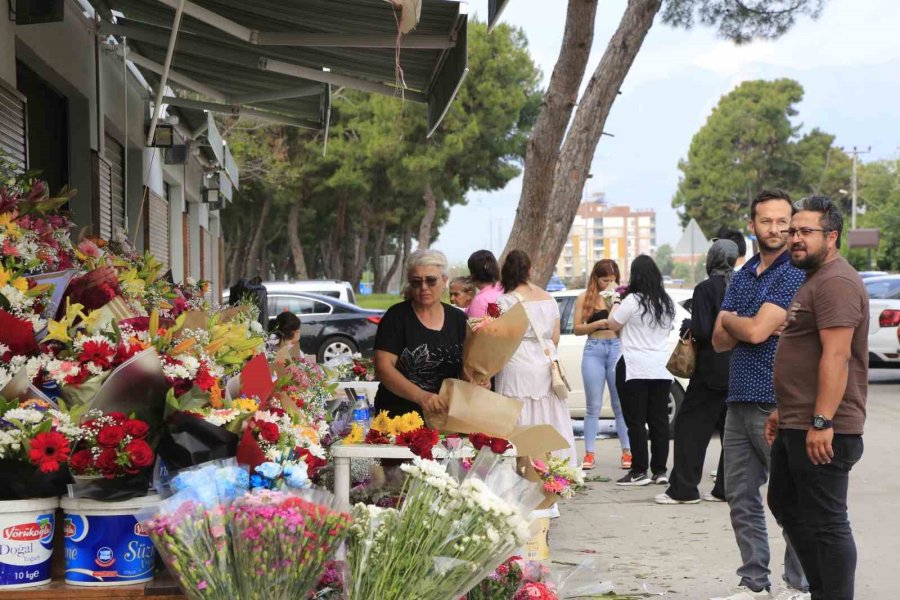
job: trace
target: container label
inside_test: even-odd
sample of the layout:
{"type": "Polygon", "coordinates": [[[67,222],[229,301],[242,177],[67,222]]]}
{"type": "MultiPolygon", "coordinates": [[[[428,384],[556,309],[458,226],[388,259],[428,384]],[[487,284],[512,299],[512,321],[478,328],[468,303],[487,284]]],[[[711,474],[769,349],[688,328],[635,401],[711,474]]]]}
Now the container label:
{"type": "Polygon", "coordinates": [[[366,407],[362,409],[355,409],[353,412],[353,420],[359,422],[368,421],[370,417],[370,411],[366,407]]]}
{"type": "Polygon", "coordinates": [[[103,516],[99,515],[83,515],[66,512],[64,525],[66,566],[66,581],[73,583],[115,583],[145,581],[152,577],[155,558],[155,549],[145,529],[130,515],[103,516]]]}
{"type": "Polygon", "coordinates": [[[50,580],[50,572],[54,523],[54,513],[39,514],[27,513],[0,514],[0,586],[13,586],[36,585],[50,580]]]}

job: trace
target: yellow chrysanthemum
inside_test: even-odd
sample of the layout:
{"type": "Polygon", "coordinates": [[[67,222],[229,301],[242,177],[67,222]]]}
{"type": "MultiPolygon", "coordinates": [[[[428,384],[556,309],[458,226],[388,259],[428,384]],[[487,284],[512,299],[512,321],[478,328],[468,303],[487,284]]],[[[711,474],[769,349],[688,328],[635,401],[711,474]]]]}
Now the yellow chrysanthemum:
{"type": "Polygon", "coordinates": [[[382,433],[389,434],[392,432],[393,424],[393,420],[388,415],[387,411],[381,411],[372,421],[370,427],[375,430],[382,433]]]}
{"type": "Polygon", "coordinates": [[[421,417],[417,412],[409,412],[395,419],[397,423],[397,433],[405,433],[413,431],[424,426],[424,422],[421,417]]]}
{"type": "Polygon", "coordinates": [[[351,431],[344,439],[344,444],[358,444],[362,443],[365,439],[362,427],[356,423],[353,423],[351,427],[351,431]]]}
{"type": "Polygon", "coordinates": [[[0,264],[0,287],[6,286],[10,282],[11,278],[11,273],[4,269],[4,267],[0,264]]]}
{"type": "Polygon", "coordinates": [[[20,277],[12,280],[11,285],[18,290],[23,294],[27,292],[29,288],[29,284],[27,279],[23,277],[20,277]]]}
{"type": "Polygon", "coordinates": [[[255,399],[246,397],[242,397],[233,401],[233,408],[234,408],[243,412],[255,412],[258,408],[259,404],[255,399]]]}
{"type": "Polygon", "coordinates": [[[5,229],[6,235],[11,238],[14,239],[18,238],[19,234],[18,225],[13,220],[13,215],[9,212],[4,214],[0,215],[0,228],[5,229]]]}

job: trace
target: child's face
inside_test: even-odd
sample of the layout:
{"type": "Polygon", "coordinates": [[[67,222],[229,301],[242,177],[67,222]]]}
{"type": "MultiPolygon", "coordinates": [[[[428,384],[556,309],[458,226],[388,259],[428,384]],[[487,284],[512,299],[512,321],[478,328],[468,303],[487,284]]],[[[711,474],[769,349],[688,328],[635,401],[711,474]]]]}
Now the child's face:
{"type": "Polygon", "coordinates": [[[460,308],[466,308],[470,303],[473,297],[472,294],[465,292],[462,285],[458,284],[450,285],[450,303],[460,308]]]}

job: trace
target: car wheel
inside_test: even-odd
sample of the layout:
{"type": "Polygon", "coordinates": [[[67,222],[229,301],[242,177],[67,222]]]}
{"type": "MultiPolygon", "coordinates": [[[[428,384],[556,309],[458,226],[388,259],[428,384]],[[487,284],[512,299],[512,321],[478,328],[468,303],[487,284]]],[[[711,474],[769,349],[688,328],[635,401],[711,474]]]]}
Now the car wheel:
{"type": "Polygon", "coordinates": [[[674,439],[675,431],[675,422],[684,399],[685,393],[681,386],[677,381],[673,381],[670,389],[669,398],[669,404],[668,408],[669,414],[670,437],[674,439]]]}
{"type": "Polygon", "coordinates": [[[345,337],[335,336],[326,339],[319,348],[317,355],[318,363],[324,363],[331,359],[343,356],[350,356],[358,351],[357,344],[352,340],[345,337]]]}

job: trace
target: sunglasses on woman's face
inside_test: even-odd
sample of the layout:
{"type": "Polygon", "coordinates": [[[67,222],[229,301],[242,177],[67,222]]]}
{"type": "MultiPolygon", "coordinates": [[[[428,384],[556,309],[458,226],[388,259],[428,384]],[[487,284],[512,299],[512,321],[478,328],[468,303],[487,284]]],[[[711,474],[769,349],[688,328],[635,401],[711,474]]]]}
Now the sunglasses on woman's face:
{"type": "Polygon", "coordinates": [[[425,283],[429,288],[433,288],[437,286],[440,278],[436,276],[427,276],[423,278],[410,278],[408,281],[409,285],[414,289],[420,289],[425,283]]]}

